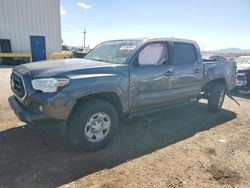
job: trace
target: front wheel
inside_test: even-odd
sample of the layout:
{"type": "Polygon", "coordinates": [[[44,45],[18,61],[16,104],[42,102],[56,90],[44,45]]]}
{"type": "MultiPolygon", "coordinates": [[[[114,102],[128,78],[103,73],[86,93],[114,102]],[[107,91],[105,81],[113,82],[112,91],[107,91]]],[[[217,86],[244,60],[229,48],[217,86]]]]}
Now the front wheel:
{"type": "Polygon", "coordinates": [[[94,100],[83,103],[83,105],[79,105],[70,118],[68,128],[70,141],[76,144],[81,147],[87,151],[96,151],[106,146],[108,142],[112,139],[118,127],[119,121],[118,115],[116,109],[109,103],[105,101],[101,100],[94,100]]]}
{"type": "Polygon", "coordinates": [[[215,84],[211,87],[210,87],[208,95],[208,110],[212,112],[218,112],[221,108],[223,104],[226,92],[225,90],[225,86],[222,84],[215,84]]]}

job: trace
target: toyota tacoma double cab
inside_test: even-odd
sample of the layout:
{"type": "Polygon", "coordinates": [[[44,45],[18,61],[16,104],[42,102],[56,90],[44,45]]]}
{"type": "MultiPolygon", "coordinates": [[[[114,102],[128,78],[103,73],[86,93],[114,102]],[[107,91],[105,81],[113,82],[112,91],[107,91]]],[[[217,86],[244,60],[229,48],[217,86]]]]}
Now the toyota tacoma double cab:
{"type": "Polygon", "coordinates": [[[124,117],[147,114],[152,111],[196,101],[203,98],[208,100],[208,110],[215,112],[221,110],[225,95],[236,86],[236,67],[233,61],[218,62],[214,61],[203,62],[200,50],[196,42],[188,40],[171,38],[145,38],[143,39],[136,39],[116,40],[103,42],[91,51],[82,59],[66,59],[45,61],[20,65],[13,68],[10,83],[14,95],[9,98],[10,106],[21,121],[33,124],[38,124],[47,120],[62,121],[66,123],[69,138],[75,144],[88,151],[94,151],[103,148],[111,139],[118,130],[120,120],[124,117]]]}

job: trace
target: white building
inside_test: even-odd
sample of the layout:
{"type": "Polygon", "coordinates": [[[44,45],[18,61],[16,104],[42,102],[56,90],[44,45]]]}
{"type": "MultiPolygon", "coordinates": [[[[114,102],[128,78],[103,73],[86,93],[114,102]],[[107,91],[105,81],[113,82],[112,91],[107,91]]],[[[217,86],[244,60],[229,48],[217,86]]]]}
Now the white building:
{"type": "Polygon", "coordinates": [[[8,45],[10,40],[11,52],[31,52],[33,61],[36,61],[46,59],[49,53],[61,51],[61,45],[62,41],[61,36],[60,9],[60,0],[0,0],[0,52],[6,52],[6,48],[8,51],[9,49],[8,45]]]}

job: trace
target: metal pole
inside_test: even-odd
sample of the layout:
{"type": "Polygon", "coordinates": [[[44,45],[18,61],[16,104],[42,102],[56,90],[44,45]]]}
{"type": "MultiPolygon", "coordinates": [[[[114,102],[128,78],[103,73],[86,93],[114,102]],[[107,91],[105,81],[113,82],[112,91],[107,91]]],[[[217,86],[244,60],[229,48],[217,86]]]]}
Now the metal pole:
{"type": "Polygon", "coordinates": [[[84,33],[83,31],[84,35],[84,49],[86,47],[85,44],[86,36],[86,32],[87,34],[85,27],[84,29],[84,33]]]}

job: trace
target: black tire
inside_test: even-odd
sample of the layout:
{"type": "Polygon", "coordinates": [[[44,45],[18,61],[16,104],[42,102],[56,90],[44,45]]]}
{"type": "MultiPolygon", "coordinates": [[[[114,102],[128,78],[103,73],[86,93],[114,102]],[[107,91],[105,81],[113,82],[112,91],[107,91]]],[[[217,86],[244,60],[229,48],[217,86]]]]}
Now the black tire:
{"type": "Polygon", "coordinates": [[[92,100],[90,101],[85,102],[82,104],[78,105],[72,114],[69,120],[68,125],[68,135],[71,142],[76,145],[80,147],[84,150],[90,152],[96,151],[101,149],[105,147],[111,140],[115,134],[118,128],[119,124],[119,119],[118,114],[114,106],[107,102],[102,100],[92,100]],[[85,129],[87,125],[88,120],[94,115],[98,113],[104,113],[109,116],[111,123],[111,125],[106,137],[101,140],[97,142],[91,142],[88,138],[86,134],[85,129]]]}
{"type": "Polygon", "coordinates": [[[223,104],[225,96],[225,86],[223,84],[215,83],[217,84],[213,84],[210,88],[208,92],[208,110],[212,112],[218,112],[221,108],[223,104]]]}

